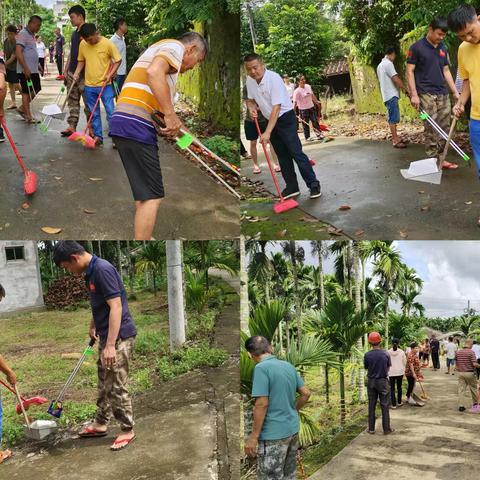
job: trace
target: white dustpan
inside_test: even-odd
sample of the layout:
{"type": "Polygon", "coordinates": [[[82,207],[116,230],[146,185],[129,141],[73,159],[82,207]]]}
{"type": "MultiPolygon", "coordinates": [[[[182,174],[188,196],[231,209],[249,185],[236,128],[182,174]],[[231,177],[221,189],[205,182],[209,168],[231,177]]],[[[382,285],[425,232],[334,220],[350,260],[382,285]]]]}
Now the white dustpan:
{"type": "Polygon", "coordinates": [[[441,184],[442,172],[438,167],[436,158],[428,158],[423,160],[415,161],[410,163],[409,169],[401,169],[401,174],[405,179],[412,180],[434,184],[441,184]]]}
{"type": "Polygon", "coordinates": [[[43,108],[41,113],[47,116],[52,116],[63,113],[60,107],[56,104],[50,104],[52,105],[47,105],[43,108]]]}

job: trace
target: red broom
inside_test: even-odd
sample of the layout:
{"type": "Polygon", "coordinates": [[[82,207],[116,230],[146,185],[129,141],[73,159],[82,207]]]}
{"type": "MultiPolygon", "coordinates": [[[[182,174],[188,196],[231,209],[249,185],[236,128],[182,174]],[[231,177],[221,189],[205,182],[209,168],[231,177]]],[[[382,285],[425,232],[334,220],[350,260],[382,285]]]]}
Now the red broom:
{"type": "MultiPolygon", "coordinates": [[[[26,398],[22,396],[21,399],[22,402],[25,410],[28,410],[31,405],[41,405],[47,402],[48,401],[45,397],[37,396],[29,398],[26,398]]],[[[9,385],[5,382],[0,379],[0,384],[7,388],[8,390],[14,394],[15,394],[15,390],[9,385]]],[[[16,413],[21,415],[22,411],[21,406],[18,404],[16,407],[16,413]]]]}
{"type": "Polygon", "coordinates": [[[13,151],[17,159],[24,174],[24,193],[27,195],[32,195],[36,192],[37,188],[37,176],[35,172],[26,168],[22,158],[15,144],[7,127],[6,122],[4,117],[2,117],[2,126],[6,134],[13,151]]]}
{"type": "Polygon", "coordinates": [[[96,145],[94,139],[87,133],[89,129],[95,111],[100,101],[102,95],[107,83],[107,79],[105,79],[97,99],[92,110],[89,118],[87,124],[83,133],[77,131],[72,133],[67,139],[71,141],[76,141],[82,143],[86,148],[91,149],[95,149],[96,145]]]}
{"type": "MultiPolygon", "coordinates": [[[[299,206],[298,202],[293,199],[289,199],[285,200],[280,190],[276,176],[273,168],[272,167],[266,147],[263,141],[261,142],[266,159],[276,190],[280,199],[280,203],[275,203],[273,209],[275,213],[279,214],[299,206]]],[[[255,117],[254,119],[259,138],[261,137],[261,131],[258,123],[258,119],[255,117]]]]}

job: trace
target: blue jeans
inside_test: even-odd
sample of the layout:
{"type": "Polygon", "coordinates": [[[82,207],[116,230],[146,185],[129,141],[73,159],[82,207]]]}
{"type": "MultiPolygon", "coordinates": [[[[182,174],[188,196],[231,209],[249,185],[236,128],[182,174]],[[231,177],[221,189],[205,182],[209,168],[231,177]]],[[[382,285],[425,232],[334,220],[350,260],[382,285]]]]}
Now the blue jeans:
{"type": "MultiPolygon", "coordinates": [[[[114,97],[113,88],[111,85],[107,85],[102,94],[101,100],[105,108],[108,124],[109,122],[114,110],[114,97]]],[[[92,112],[96,101],[101,91],[101,87],[95,87],[85,86],[84,94],[88,109],[92,112]]],[[[103,134],[100,110],[99,104],[93,115],[92,121],[91,125],[95,136],[103,140],[103,134]]]]}
{"type": "Polygon", "coordinates": [[[400,121],[400,113],[398,101],[398,97],[395,96],[388,100],[389,101],[384,102],[388,112],[388,123],[391,124],[398,124],[400,121]]]}
{"type": "Polygon", "coordinates": [[[117,75],[116,77],[116,81],[118,88],[119,93],[121,91],[126,78],[126,74],[122,74],[124,75],[117,75]]]}
{"type": "Polygon", "coordinates": [[[480,178],[480,120],[470,119],[470,140],[473,153],[477,168],[477,173],[480,178]]]}
{"type": "Polygon", "coordinates": [[[319,184],[308,157],[302,150],[302,145],[297,132],[296,115],[292,109],[278,118],[277,122],[272,132],[270,140],[273,147],[278,157],[281,172],[286,184],[287,189],[298,190],[298,183],[294,165],[294,161],[297,163],[300,173],[308,188],[312,187],[319,184]]]}

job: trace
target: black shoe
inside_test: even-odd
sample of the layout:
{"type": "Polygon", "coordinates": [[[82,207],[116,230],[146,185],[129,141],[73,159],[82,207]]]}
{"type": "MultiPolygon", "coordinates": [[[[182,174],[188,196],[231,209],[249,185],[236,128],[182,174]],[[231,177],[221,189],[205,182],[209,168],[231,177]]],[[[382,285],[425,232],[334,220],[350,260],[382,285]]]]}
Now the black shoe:
{"type": "Polygon", "coordinates": [[[286,187],[282,192],[282,197],[285,199],[296,197],[300,195],[300,192],[298,188],[290,188],[286,187]]]}
{"type": "Polygon", "coordinates": [[[461,406],[461,408],[460,406],[458,410],[461,412],[463,412],[467,409],[465,407],[461,406]]]}
{"type": "Polygon", "coordinates": [[[321,189],[320,184],[318,181],[317,183],[312,185],[310,189],[310,197],[311,199],[318,198],[321,196],[321,189]]]}
{"type": "Polygon", "coordinates": [[[0,143],[6,142],[5,141],[5,139],[3,131],[0,131],[0,143]]]}

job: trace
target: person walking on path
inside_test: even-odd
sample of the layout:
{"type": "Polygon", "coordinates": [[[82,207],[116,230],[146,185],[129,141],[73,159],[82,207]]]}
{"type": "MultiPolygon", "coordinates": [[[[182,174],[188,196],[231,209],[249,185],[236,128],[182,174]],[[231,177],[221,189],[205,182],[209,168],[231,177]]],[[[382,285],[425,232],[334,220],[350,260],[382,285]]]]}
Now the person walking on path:
{"type": "Polygon", "coordinates": [[[55,58],[58,71],[58,76],[55,78],[58,80],[64,80],[63,69],[64,51],[65,39],[61,32],[61,29],[57,27],[55,30],[55,58]]]}
{"type": "Polygon", "coordinates": [[[450,374],[454,375],[455,361],[455,355],[457,350],[457,346],[453,341],[453,336],[450,336],[446,345],[445,346],[446,362],[447,370],[446,374],[450,374]]]}
{"type": "Polygon", "coordinates": [[[462,42],[458,50],[458,72],[463,82],[461,95],[454,107],[454,113],[458,118],[465,112],[465,108],[469,99],[471,99],[471,105],[469,125],[470,141],[477,168],[477,174],[480,178],[480,59],[480,20],[474,7],[470,5],[461,5],[449,14],[448,19],[448,24],[453,31],[462,42]]]}
{"type": "Polygon", "coordinates": [[[84,438],[107,436],[107,428],[112,414],[120,424],[122,432],[109,448],[115,452],[126,447],[135,439],[132,400],[127,388],[130,362],[137,332],[133,319],[129,310],[125,288],[120,275],[114,266],[107,261],[89,253],[76,241],[60,241],[55,245],[53,254],[55,265],[77,275],[83,274],[89,291],[92,316],[89,331],[90,338],[99,340],[98,379],[98,388],[97,409],[95,421],[83,427],[78,436],[84,438]]]}
{"type": "Polygon", "coordinates": [[[368,393],[368,433],[375,434],[375,424],[376,422],[375,411],[378,400],[380,403],[382,414],[382,425],[384,434],[389,434],[395,431],[391,428],[390,421],[390,415],[389,411],[390,405],[391,390],[388,376],[389,370],[392,365],[390,354],[381,348],[381,335],[377,332],[371,332],[368,336],[368,342],[373,348],[364,355],[364,366],[367,371],[368,383],[367,391],[368,393]]]}
{"type": "Polygon", "coordinates": [[[27,123],[39,123],[39,120],[33,118],[30,105],[34,98],[41,90],[41,82],[39,72],[39,61],[35,34],[40,30],[42,22],[42,18],[34,14],[29,20],[27,26],[19,32],[16,38],[16,48],[15,55],[17,59],[17,72],[22,91],[22,107],[17,109],[18,113],[22,116],[27,123]],[[26,84],[31,80],[32,86],[26,84]]]}
{"type": "Polygon", "coordinates": [[[295,480],[297,467],[296,462],[296,456],[298,449],[298,434],[300,426],[299,411],[307,402],[310,396],[310,391],[304,384],[303,380],[293,365],[285,361],[277,359],[272,353],[272,347],[267,339],[261,336],[253,336],[246,340],[245,347],[252,359],[256,363],[253,374],[252,396],[255,400],[252,432],[245,444],[245,454],[252,458],[257,456],[257,480],[295,480]]]}
{"type": "Polygon", "coordinates": [[[317,179],[308,157],[303,151],[296,127],[296,116],[285,86],[281,77],[277,73],[267,69],[260,55],[253,53],[244,57],[244,64],[248,76],[246,82],[248,98],[247,102],[252,118],[256,118],[259,110],[268,120],[267,128],[259,140],[265,143],[271,142],[278,157],[282,175],[287,185],[282,192],[283,199],[292,198],[300,194],[294,162],[298,165],[300,173],[310,191],[310,198],[319,198],[321,194],[320,183],[317,179]]]}
{"type": "MultiPolygon", "coordinates": [[[[7,380],[12,387],[14,387],[17,381],[16,376],[13,370],[9,366],[6,362],[4,358],[0,355],[0,371],[5,375],[7,380]]],[[[3,411],[1,399],[1,394],[0,397],[0,448],[2,443],[3,425],[3,411]]],[[[0,450],[0,464],[13,455],[11,450],[0,450]]]]}
{"type": "Polygon", "coordinates": [[[298,107],[300,117],[303,121],[303,128],[305,139],[309,141],[314,139],[310,135],[310,127],[309,123],[311,120],[318,141],[323,139],[323,138],[318,121],[317,112],[315,105],[319,103],[310,85],[306,83],[305,77],[301,76],[299,80],[299,85],[295,90],[293,96],[293,107],[294,109],[298,107]]]}
{"type": "Polygon", "coordinates": [[[17,71],[16,46],[16,38],[17,30],[14,25],[8,25],[6,29],[7,36],[4,41],[3,46],[6,71],[6,81],[10,93],[11,103],[7,110],[13,110],[17,108],[16,101],[16,91],[21,92],[17,71]]]}
{"type": "Polygon", "coordinates": [[[399,348],[400,341],[397,339],[393,339],[392,344],[392,348],[388,350],[391,362],[391,366],[388,373],[391,390],[391,408],[395,409],[398,406],[402,406],[402,384],[405,372],[406,360],[405,352],[399,348]]]}
{"type": "Polygon", "coordinates": [[[473,405],[476,405],[477,401],[477,379],[475,373],[476,368],[478,364],[476,358],[474,351],[472,350],[473,342],[471,339],[466,339],[464,345],[464,347],[457,350],[455,354],[456,370],[458,374],[458,408],[461,413],[466,410],[465,404],[466,406],[465,398],[468,390],[471,396],[473,405]]]}
{"type": "Polygon", "coordinates": [[[420,353],[419,358],[423,358],[422,368],[427,368],[429,367],[430,355],[431,351],[430,340],[426,338],[423,343],[423,347],[420,347],[420,353]]]}
{"type": "Polygon", "coordinates": [[[45,65],[46,47],[40,35],[36,35],[35,37],[36,41],[37,51],[39,59],[39,70],[42,77],[44,76],[45,72],[45,65]]]}
{"type": "MultiPolygon", "coordinates": [[[[4,111],[4,104],[6,96],[6,70],[4,60],[0,54],[0,143],[3,143],[5,140],[3,129],[1,125],[5,114],[4,111]]],[[[4,293],[3,287],[0,284],[0,302],[3,297],[4,293]]]]}
{"type": "Polygon", "coordinates": [[[54,56],[55,46],[54,42],[50,42],[48,50],[49,50],[49,63],[54,63],[54,56]]]}
{"type": "Polygon", "coordinates": [[[430,350],[432,359],[433,369],[435,371],[440,369],[440,361],[439,357],[440,349],[440,344],[435,335],[433,333],[432,335],[429,343],[430,347],[430,350]]]}
{"type": "Polygon", "coordinates": [[[400,90],[404,92],[408,95],[408,90],[399,76],[395,68],[394,63],[396,56],[396,52],[395,47],[391,46],[386,48],[384,57],[377,67],[377,75],[379,82],[383,101],[387,109],[389,126],[392,137],[392,141],[394,148],[406,148],[406,145],[398,135],[397,130],[397,126],[400,122],[400,111],[399,106],[400,90]]]}
{"type": "MultiPolygon", "coordinates": [[[[439,16],[430,23],[427,35],[412,45],[408,51],[406,71],[411,103],[416,110],[424,109],[444,131],[449,131],[451,119],[451,108],[448,88],[458,101],[459,95],[449,68],[448,50],[443,42],[448,30],[447,20],[439,16]]],[[[440,138],[429,122],[425,121],[425,131],[426,153],[428,157],[438,158],[445,147],[445,140],[440,138]]],[[[443,168],[448,169],[458,168],[457,163],[443,162],[443,168]]]]}
{"type": "Polygon", "coordinates": [[[197,64],[203,61],[208,52],[208,45],[204,37],[195,32],[187,32],[176,40],[170,39],[162,40],[152,45],[141,55],[128,74],[118,100],[110,125],[110,134],[119,153],[130,183],[136,207],[134,234],[135,240],[151,240],[161,200],[165,196],[157,144],[157,130],[150,115],[157,110],[163,112],[166,128],[159,130],[159,134],[176,137],[184,125],[176,114],[174,108],[178,75],[190,70],[197,64]]]}
{"type": "Polygon", "coordinates": [[[476,372],[477,380],[480,379],[480,343],[479,345],[478,341],[474,340],[473,342],[472,349],[474,352],[476,357],[477,363],[476,372]]]}
{"type": "MultiPolygon", "coordinates": [[[[246,138],[250,143],[250,154],[254,165],[253,172],[255,174],[261,174],[261,169],[258,163],[258,157],[257,146],[259,135],[254,121],[251,116],[248,107],[246,110],[246,115],[244,123],[244,129],[246,138]]],[[[276,172],[280,172],[280,168],[278,164],[278,160],[273,148],[270,143],[270,159],[272,162],[272,166],[276,172]]],[[[262,114],[259,111],[257,119],[261,133],[265,131],[268,122],[262,114]]],[[[245,85],[243,88],[243,99],[246,103],[247,97],[247,90],[245,85]]]]}
{"type": "MultiPolygon", "coordinates": [[[[121,57],[115,46],[111,41],[100,35],[95,24],[89,23],[85,23],[80,28],[79,32],[81,37],[84,41],[80,43],[78,57],[78,61],[76,69],[73,75],[73,81],[79,81],[82,70],[85,69],[85,82],[84,93],[89,111],[92,112],[94,106],[102,90],[102,86],[106,81],[106,85],[100,97],[105,109],[108,125],[115,107],[114,102],[114,92],[111,83],[120,65],[121,57]]],[[[98,106],[93,113],[93,117],[91,123],[94,136],[95,146],[103,145],[103,133],[100,109],[98,106]]]]}
{"type": "Polygon", "coordinates": [[[407,356],[407,361],[405,371],[405,375],[407,379],[408,384],[406,396],[407,398],[407,402],[411,405],[415,405],[416,403],[412,396],[415,386],[416,381],[423,378],[420,367],[420,361],[418,356],[419,350],[417,342],[412,342],[410,345],[410,351],[407,356]]]}
{"type": "Polygon", "coordinates": [[[121,91],[126,77],[127,71],[127,64],[126,49],[125,36],[128,30],[128,27],[125,19],[120,17],[115,20],[113,25],[115,33],[110,39],[113,42],[121,56],[121,63],[119,68],[115,79],[118,90],[117,94],[121,91]]]}
{"type": "Polygon", "coordinates": [[[73,5],[68,12],[71,24],[74,28],[71,36],[70,45],[70,51],[65,66],[66,77],[64,82],[70,94],[67,101],[69,112],[67,119],[68,127],[59,133],[66,138],[75,132],[79,121],[80,111],[80,102],[83,98],[84,106],[84,111],[87,121],[90,115],[90,112],[87,106],[87,102],[84,94],[85,84],[84,71],[82,70],[78,79],[75,83],[73,79],[78,63],[78,56],[81,39],[80,32],[81,27],[85,24],[85,19],[86,13],[84,9],[81,5],[73,5]]]}

